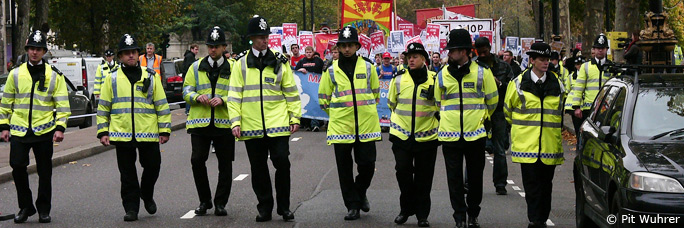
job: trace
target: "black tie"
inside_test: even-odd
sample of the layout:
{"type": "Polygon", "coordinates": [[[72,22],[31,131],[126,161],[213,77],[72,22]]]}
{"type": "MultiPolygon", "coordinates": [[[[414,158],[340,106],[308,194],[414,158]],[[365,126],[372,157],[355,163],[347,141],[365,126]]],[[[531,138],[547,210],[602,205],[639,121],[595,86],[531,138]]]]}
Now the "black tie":
{"type": "Polygon", "coordinates": [[[544,97],[544,90],[543,81],[540,79],[538,79],[536,83],[537,88],[539,96],[540,97],[544,97]]]}
{"type": "Polygon", "coordinates": [[[218,67],[217,64],[218,66],[217,61],[214,61],[212,68],[215,69],[218,67]]]}

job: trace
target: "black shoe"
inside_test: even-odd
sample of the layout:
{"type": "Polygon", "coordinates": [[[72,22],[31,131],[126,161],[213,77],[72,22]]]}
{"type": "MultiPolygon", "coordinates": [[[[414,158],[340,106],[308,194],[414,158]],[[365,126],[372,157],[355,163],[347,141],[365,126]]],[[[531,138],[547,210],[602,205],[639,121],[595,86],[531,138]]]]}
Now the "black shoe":
{"type": "Polygon", "coordinates": [[[479,225],[477,217],[468,217],[468,227],[471,228],[480,228],[480,223],[479,225]]]}
{"type": "Polygon", "coordinates": [[[455,224],[455,228],[464,228],[466,227],[466,223],[463,221],[456,221],[455,224]]]}
{"type": "Polygon", "coordinates": [[[545,222],[531,222],[528,224],[528,228],[546,228],[547,226],[545,222]]]}
{"type": "Polygon", "coordinates": [[[263,213],[259,212],[255,219],[256,222],[262,222],[269,221],[273,218],[272,217],[270,213],[263,213]]]}
{"type": "Polygon", "coordinates": [[[367,197],[364,197],[362,200],[361,211],[365,212],[369,212],[370,208],[370,205],[368,200],[367,197]]]}
{"type": "Polygon", "coordinates": [[[138,216],[137,212],[131,211],[129,211],[129,213],[128,211],[124,217],[124,221],[134,221],[138,220],[138,216]]]}
{"type": "Polygon", "coordinates": [[[152,199],[148,200],[144,200],[144,206],[146,210],[149,214],[155,214],[157,211],[157,206],[154,200],[152,199]]]}
{"type": "Polygon", "coordinates": [[[397,224],[404,224],[408,219],[409,216],[411,216],[403,213],[401,213],[395,218],[394,222],[397,224]]]}
{"type": "Polygon", "coordinates": [[[51,222],[51,218],[49,214],[47,213],[39,213],[39,222],[42,223],[49,223],[51,222]]]}
{"type": "Polygon", "coordinates": [[[195,209],[195,214],[200,216],[205,215],[206,215],[207,210],[212,208],[214,206],[210,203],[200,203],[199,207],[195,209]]]}
{"type": "Polygon", "coordinates": [[[29,217],[35,214],[36,214],[36,212],[35,208],[23,208],[25,209],[21,209],[14,218],[14,222],[17,223],[24,223],[28,218],[29,217]]]}
{"type": "Polygon", "coordinates": [[[429,222],[425,219],[421,219],[417,221],[419,222],[417,223],[419,227],[430,227],[430,226],[429,222]]]}
{"type": "Polygon", "coordinates": [[[227,214],[227,210],[226,212],[225,206],[220,205],[216,205],[216,207],[214,211],[214,214],[217,216],[226,216],[227,214]]]}
{"type": "Polygon", "coordinates": [[[497,187],[496,188],[496,194],[499,195],[507,195],[507,191],[505,187],[501,186],[497,187]]]}
{"type": "Polygon", "coordinates": [[[344,220],[355,220],[360,218],[360,214],[359,209],[352,209],[348,211],[348,213],[344,218],[344,220]]]}
{"type": "Polygon", "coordinates": [[[286,211],[278,212],[277,214],[282,216],[284,221],[286,221],[293,220],[294,218],[294,214],[289,210],[284,210],[286,211]]]}

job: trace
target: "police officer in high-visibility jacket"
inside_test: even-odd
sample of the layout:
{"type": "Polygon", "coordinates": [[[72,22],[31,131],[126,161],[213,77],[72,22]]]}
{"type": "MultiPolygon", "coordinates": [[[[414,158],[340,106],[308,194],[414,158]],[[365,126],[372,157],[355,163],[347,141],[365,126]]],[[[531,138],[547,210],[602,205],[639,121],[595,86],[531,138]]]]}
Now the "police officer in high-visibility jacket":
{"type": "Polygon", "coordinates": [[[560,61],[560,54],[556,51],[552,51],[550,60],[548,61],[550,62],[549,66],[549,70],[555,73],[557,73],[556,74],[563,84],[564,88],[567,88],[564,95],[565,95],[566,97],[569,92],[570,84],[571,83],[569,78],[570,74],[567,68],[564,66],[562,61],[560,61]]]}
{"type": "Polygon", "coordinates": [[[28,61],[9,72],[0,104],[0,122],[1,140],[10,142],[10,153],[9,162],[12,169],[12,174],[17,192],[18,205],[20,210],[14,219],[14,223],[24,223],[28,217],[36,213],[36,207],[39,214],[39,222],[46,223],[52,221],[49,215],[51,208],[51,186],[53,142],[62,142],[64,134],[67,118],[71,114],[66,83],[63,75],[53,66],[48,65],[42,58],[47,51],[46,38],[41,30],[36,30],[29,35],[25,50],[27,51],[28,61]],[[37,199],[34,207],[28,178],[27,167],[29,163],[29,152],[33,148],[39,179],[39,185],[37,199]]]}
{"type": "Polygon", "coordinates": [[[212,208],[212,199],[207,172],[206,164],[212,142],[216,152],[219,170],[217,187],[213,203],[217,206],[213,213],[218,216],[228,215],[225,209],[231,191],[232,165],[234,154],[235,139],[231,132],[227,104],[231,64],[223,55],[226,45],[225,32],[218,26],[211,29],[206,42],[209,53],[207,57],[201,58],[190,65],[187,71],[183,88],[183,97],[190,106],[190,110],[186,124],[186,128],[191,137],[192,150],[191,161],[195,185],[198,192],[200,204],[194,213],[198,215],[205,215],[208,209],[212,208]]]}
{"type": "Polygon", "coordinates": [[[564,89],[563,83],[553,71],[547,71],[551,54],[550,45],[543,43],[534,43],[527,53],[530,57],[530,62],[532,69],[525,72],[516,78],[509,84],[504,103],[506,118],[511,125],[511,153],[512,161],[521,164],[521,172],[527,206],[527,211],[529,223],[529,227],[545,227],[551,209],[552,181],[556,165],[560,165],[564,162],[561,133],[564,89]]]}
{"type": "Polygon", "coordinates": [[[234,64],[230,78],[228,106],[233,135],[244,141],[251,166],[252,178],[252,187],[258,199],[256,222],[271,221],[274,204],[270,176],[267,161],[270,153],[270,159],[275,169],[275,183],[277,207],[276,212],[286,221],[294,219],[294,215],[290,210],[290,183],[289,136],[298,130],[301,116],[301,103],[298,90],[291,69],[287,64],[287,58],[278,53],[268,49],[269,26],[263,17],[256,15],[248,21],[247,36],[253,43],[250,50],[234,64]]]}
{"type": "Polygon", "coordinates": [[[485,64],[471,61],[469,56],[473,48],[469,32],[464,29],[455,29],[450,31],[446,48],[449,52],[448,57],[448,65],[441,70],[437,75],[434,94],[441,118],[438,133],[438,138],[442,143],[447,173],[447,177],[451,202],[454,212],[453,216],[457,227],[479,227],[478,219],[482,199],[483,181],[483,172],[485,161],[484,151],[487,134],[485,127],[485,120],[493,114],[498,104],[498,96],[497,85],[492,73],[485,64]],[[466,158],[466,167],[469,189],[466,203],[463,180],[463,158],[466,158]]]}
{"type": "Polygon", "coordinates": [[[125,212],[124,221],[137,221],[141,198],[144,202],[146,211],[151,214],[156,213],[157,207],[153,197],[154,187],[160,171],[161,157],[159,144],[165,144],[169,139],[170,133],[171,117],[169,108],[161,82],[160,75],[153,71],[139,65],[137,39],[126,33],[121,39],[118,46],[117,56],[121,64],[112,70],[110,76],[105,78],[101,88],[101,94],[97,114],[97,136],[105,147],[111,144],[116,146],[116,153],[118,166],[121,177],[121,196],[125,212]],[[140,184],[138,181],[135,163],[136,159],[136,148],[138,152],[143,170],[140,184]]]}
{"type": "Polygon", "coordinates": [[[404,54],[407,56],[409,69],[399,71],[390,83],[388,95],[388,106],[392,112],[390,127],[390,139],[396,162],[395,168],[397,181],[401,190],[400,199],[400,206],[401,210],[394,222],[401,225],[406,222],[408,217],[415,214],[418,220],[418,227],[429,227],[428,217],[430,212],[431,202],[430,195],[438,146],[437,133],[439,122],[436,116],[438,112],[434,97],[434,78],[436,73],[428,70],[425,64],[429,57],[423,45],[419,43],[411,43],[404,54]]]}
{"type": "Polygon", "coordinates": [[[322,76],[319,86],[319,105],[330,117],[327,133],[327,145],[334,145],[335,156],[343,199],[348,212],[344,220],[355,220],[361,217],[359,210],[367,212],[371,209],[366,194],[374,174],[376,157],[375,141],[381,140],[381,131],[376,107],[379,97],[379,83],[377,72],[370,61],[356,55],[356,51],[360,48],[357,30],[350,26],[346,26],[340,31],[337,45],[340,52],[339,59],[332,64],[322,76]],[[353,175],[352,149],[357,166],[358,174],[355,179],[353,175]]]}
{"type": "Polygon", "coordinates": [[[105,77],[109,76],[111,71],[117,64],[117,63],[114,59],[114,57],[115,53],[110,49],[109,49],[104,52],[105,60],[105,62],[99,65],[98,66],[95,77],[93,94],[95,98],[95,99],[99,100],[101,85],[105,77]]]}
{"type": "Polygon", "coordinates": [[[603,69],[605,65],[613,63],[605,57],[608,49],[608,39],[604,34],[600,34],[596,38],[593,43],[592,51],[595,57],[582,65],[577,74],[577,78],[573,84],[571,94],[566,99],[566,105],[570,105],[572,110],[574,110],[573,116],[573,124],[578,126],[587,118],[590,113],[590,109],[600,89],[611,77],[611,73],[608,71],[603,69]]]}

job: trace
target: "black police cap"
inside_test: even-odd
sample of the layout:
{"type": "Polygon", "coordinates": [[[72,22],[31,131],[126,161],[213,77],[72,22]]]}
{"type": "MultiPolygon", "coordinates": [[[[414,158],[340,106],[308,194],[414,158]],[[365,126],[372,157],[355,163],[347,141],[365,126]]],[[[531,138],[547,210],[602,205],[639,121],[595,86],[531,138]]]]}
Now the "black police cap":
{"type": "Polygon", "coordinates": [[[357,29],[353,27],[348,25],[342,29],[338,36],[338,44],[343,43],[356,43],[360,45],[360,43],[358,39],[358,34],[357,29]]]}
{"type": "Polygon", "coordinates": [[[44,48],[47,52],[47,44],[45,35],[39,30],[34,30],[36,31],[31,32],[28,38],[27,44],[25,46],[25,50],[28,50],[29,47],[35,47],[44,48]]]}
{"type": "Polygon", "coordinates": [[[114,56],[115,54],[113,50],[109,49],[107,49],[104,53],[105,56],[114,56]]]}
{"type": "Polygon", "coordinates": [[[216,27],[213,27],[208,36],[206,43],[206,45],[214,45],[212,46],[221,45],[226,45],[226,39],[224,31],[218,26],[214,26],[216,27]]]}
{"type": "Polygon", "coordinates": [[[549,45],[545,43],[541,42],[537,42],[539,43],[533,43],[531,46],[530,50],[527,51],[526,54],[533,58],[540,57],[546,57],[550,58],[551,56],[551,49],[549,45]]]}
{"type": "Polygon", "coordinates": [[[556,51],[552,51],[551,54],[550,59],[555,60],[559,60],[560,58],[560,54],[556,51]]]}
{"type": "Polygon", "coordinates": [[[475,39],[474,46],[476,48],[487,47],[491,48],[490,40],[486,37],[482,37],[482,36],[475,39]]]}
{"type": "Polygon", "coordinates": [[[415,43],[411,43],[407,46],[407,50],[402,54],[406,55],[414,53],[418,53],[424,56],[425,60],[427,61],[429,60],[429,56],[425,49],[424,45],[420,43],[414,42],[415,43]]]}
{"type": "Polygon", "coordinates": [[[254,15],[248,22],[247,33],[246,37],[265,35],[268,36],[270,33],[270,29],[268,24],[267,23],[266,19],[258,15],[254,15]]]}
{"type": "Polygon", "coordinates": [[[595,39],[593,43],[593,48],[608,48],[608,40],[606,36],[602,33],[595,38],[595,39]]]}
{"type": "Polygon", "coordinates": [[[473,48],[472,44],[472,40],[468,31],[464,29],[454,29],[449,32],[447,40],[447,45],[444,50],[459,49],[471,49],[473,48]]]}
{"type": "Polygon", "coordinates": [[[119,43],[118,46],[117,54],[123,52],[121,51],[130,50],[140,50],[140,48],[137,41],[133,36],[128,34],[124,34],[121,38],[119,43]]]}

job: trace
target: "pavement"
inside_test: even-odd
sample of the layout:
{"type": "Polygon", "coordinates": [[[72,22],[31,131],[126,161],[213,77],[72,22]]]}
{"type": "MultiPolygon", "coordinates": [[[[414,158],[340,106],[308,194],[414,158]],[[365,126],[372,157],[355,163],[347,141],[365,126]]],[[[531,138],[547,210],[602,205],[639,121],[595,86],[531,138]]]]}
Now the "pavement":
{"type": "MultiPolygon", "coordinates": [[[[67,163],[98,154],[108,150],[114,149],[114,145],[106,147],[102,145],[96,137],[97,133],[97,129],[95,125],[92,127],[71,131],[67,130],[64,140],[59,143],[54,143],[54,152],[52,162],[54,167],[67,163]]],[[[12,169],[9,165],[10,144],[3,141],[0,145],[0,184],[12,180],[11,173],[12,169]]],[[[184,113],[184,109],[172,110],[172,131],[185,128],[185,124],[187,116],[184,113]]],[[[33,158],[33,153],[30,153],[31,160],[28,169],[29,175],[36,172],[35,160],[33,158]]]]}

